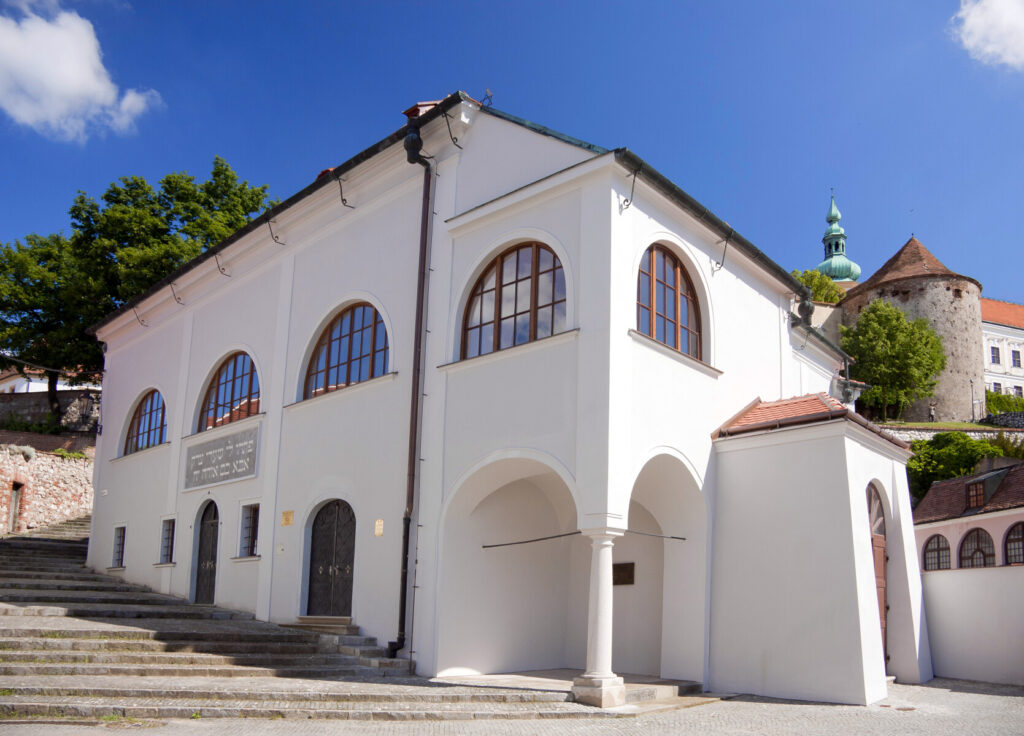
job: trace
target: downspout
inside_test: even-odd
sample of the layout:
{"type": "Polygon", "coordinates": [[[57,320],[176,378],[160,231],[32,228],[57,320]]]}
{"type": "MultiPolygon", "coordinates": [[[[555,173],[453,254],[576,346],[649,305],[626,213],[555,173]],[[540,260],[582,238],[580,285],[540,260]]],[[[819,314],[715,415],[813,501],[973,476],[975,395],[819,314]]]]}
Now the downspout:
{"type": "Polygon", "coordinates": [[[421,213],[419,254],[410,407],[406,501],[403,517],[402,560],[399,597],[398,628],[396,640],[388,643],[387,658],[393,658],[406,644],[406,615],[412,514],[415,506],[419,439],[421,426],[420,413],[420,400],[422,392],[422,377],[421,373],[424,327],[425,300],[428,271],[429,228],[431,208],[431,164],[421,153],[423,142],[419,132],[420,121],[416,118],[410,118],[404,143],[408,162],[423,166],[422,208],[421,213]]]}

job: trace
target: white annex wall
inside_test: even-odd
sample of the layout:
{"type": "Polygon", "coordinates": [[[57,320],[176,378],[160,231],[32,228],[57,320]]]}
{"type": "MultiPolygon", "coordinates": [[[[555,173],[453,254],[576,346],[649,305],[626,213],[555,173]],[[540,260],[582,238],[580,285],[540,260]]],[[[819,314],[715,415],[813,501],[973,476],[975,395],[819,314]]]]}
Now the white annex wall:
{"type": "Polygon", "coordinates": [[[935,676],[1024,686],[1024,598],[1024,566],[1011,566],[975,569],[934,571],[923,574],[924,594],[935,676]]]}

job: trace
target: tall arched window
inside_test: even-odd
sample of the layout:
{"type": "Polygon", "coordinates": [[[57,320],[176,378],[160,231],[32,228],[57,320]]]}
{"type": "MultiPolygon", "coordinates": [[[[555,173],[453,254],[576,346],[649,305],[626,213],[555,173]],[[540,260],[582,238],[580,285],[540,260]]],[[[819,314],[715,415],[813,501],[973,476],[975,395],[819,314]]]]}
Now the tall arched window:
{"type": "Polygon", "coordinates": [[[678,259],[665,247],[653,244],[645,253],[641,262],[638,278],[637,299],[637,330],[668,346],[698,359],[702,358],[701,341],[701,320],[695,291],[688,275],[678,259]]]}
{"type": "Polygon", "coordinates": [[[127,455],[149,447],[165,443],[166,433],[166,416],[164,400],[159,392],[154,389],[146,393],[137,405],[130,421],[124,447],[124,454],[127,455]]]}
{"type": "Polygon", "coordinates": [[[924,569],[925,571],[950,569],[950,549],[949,544],[945,537],[937,534],[929,538],[926,543],[924,549],[924,569]]]}
{"type": "Polygon", "coordinates": [[[560,333],[566,329],[566,293],[564,273],[560,261],[548,247],[540,243],[526,243],[507,250],[492,261],[475,284],[466,308],[463,325],[462,358],[471,358],[560,333]]]}
{"type": "Polygon", "coordinates": [[[987,567],[995,565],[994,545],[991,537],[984,529],[976,528],[967,533],[960,545],[959,560],[959,568],[968,568],[987,567]]]}
{"type": "Polygon", "coordinates": [[[346,309],[333,319],[321,334],[311,356],[307,369],[303,395],[306,399],[375,377],[383,375],[388,371],[389,348],[386,327],[380,315],[374,307],[367,303],[359,303],[346,309]]]}
{"type": "Polygon", "coordinates": [[[1011,527],[1007,533],[1004,545],[1004,554],[1005,564],[1010,565],[1017,565],[1024,564],[1024,522],[1018,522],[1011,527]]]}
{"type": "Polygon", "coordinates": [[[252,360],[245,352],[236,352],[224,360],[217,370],[210,382],[204,397],[198,421],[197,433],[260,413],[260,391],[258,375],[252,360]]]}

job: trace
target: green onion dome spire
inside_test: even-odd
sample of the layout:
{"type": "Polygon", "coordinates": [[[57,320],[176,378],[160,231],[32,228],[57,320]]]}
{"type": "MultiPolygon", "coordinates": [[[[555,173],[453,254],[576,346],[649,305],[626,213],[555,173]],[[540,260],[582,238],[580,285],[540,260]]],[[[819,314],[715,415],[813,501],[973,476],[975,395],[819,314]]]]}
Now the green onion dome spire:
{"type": "Polygon", "coordinates": [[[825,247],[825,260],[817,266],[816,270],[827,275],[835,281],[855,281],[859,278],[861,271],[860,266],[846,257],[845,252],[846,235],[844,230],[839,224],[842,216],[837,207],[833,195],[826,218],[828,225],[822,240],[825,247]]]}

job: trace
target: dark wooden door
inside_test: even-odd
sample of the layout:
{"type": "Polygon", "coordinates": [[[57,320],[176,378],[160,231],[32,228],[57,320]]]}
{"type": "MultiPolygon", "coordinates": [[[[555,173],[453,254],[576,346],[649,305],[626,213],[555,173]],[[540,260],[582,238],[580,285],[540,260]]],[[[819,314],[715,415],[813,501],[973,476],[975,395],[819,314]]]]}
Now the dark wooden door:
{"type": "Polygon", "coordinates": [[[872,545],[873,558],[883,649],[886,661],[888,662],[886,629],[887,619],[886,576],[887,560],[884,513],[880,497],[875,487],[869,486],[868,493],[868,500],[872,545]]]}
{"type": "Polygon", "coordinates": [[[351,616],[352,603],[355,527],[355,517],[352,508],[344,501],[337,500],[327,503],[317,514],[312,524],[307,615],[316,616],[351,616]]]}
{"type": "Polygon", "coordinates": [[[215,503],[209,502],[203,512],[200,523],[197,567],[196,574],[195,603],[212,604],[214,599],[219,521],[218,509],[215,503]]]}

